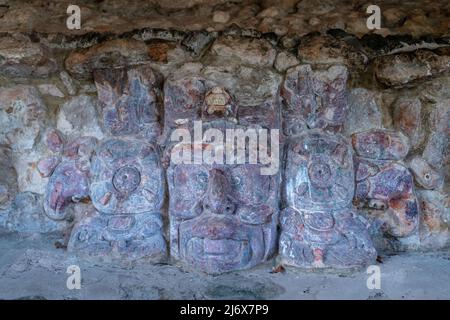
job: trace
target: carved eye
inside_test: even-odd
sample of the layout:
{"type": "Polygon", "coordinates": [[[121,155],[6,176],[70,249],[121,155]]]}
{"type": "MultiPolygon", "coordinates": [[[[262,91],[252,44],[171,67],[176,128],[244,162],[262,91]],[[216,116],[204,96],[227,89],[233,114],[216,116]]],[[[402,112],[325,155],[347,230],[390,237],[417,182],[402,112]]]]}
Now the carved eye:
{"type": "Polygon", "coordinates": [[[198,174],[196,179],[198,183],[202,185],[206,185],[208,181],[208,175],[206,173],[202,172],[198,174]]]}
{"type": "Polygon", "coordinates": [[[429,173],[426,173],[424,176],[425,180],[430,180],[431,177],[429,173]]]}

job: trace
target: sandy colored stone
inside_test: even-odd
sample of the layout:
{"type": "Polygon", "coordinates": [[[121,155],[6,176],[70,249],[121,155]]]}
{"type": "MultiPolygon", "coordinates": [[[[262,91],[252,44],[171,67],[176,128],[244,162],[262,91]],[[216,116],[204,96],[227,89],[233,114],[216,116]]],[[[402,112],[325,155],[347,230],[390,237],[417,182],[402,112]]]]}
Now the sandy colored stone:
{"type": "Polygon", "coordinates": [[[428,137],[422,154],[425,160],[433,167],[439,169],[450,163],[449,155],[450,135],[450,127],[449,123],[450,117],[450,100],[443,100],[435,104],[434,108],[431,113],[429,119],[430,133],[428,137]]]}
{"type": "Polygon", "coordinates": [[[449,229],[450,225],[450,207],[445,201],[445,196],[437,191],[425,190],[419,190],[417,193],[421,209],[420,234],[421,247],[425,249],[438,249],[449,245],[450,233],[449,229]]]}
{"type": "Polygon", "coordinates": [[[298,56],[301,61],[305,63],[316,64],[325,64],[329,65],[336,64],[343,64],[352,69],[364,69],[368,62],[368,58],[365,54],[343,41],[329,36],[312,35],[302,38],[299,46],[298,47],[298,56]]]}
{"type": "Polygon", "coordinates": [[[30,192],[24,192],[16,195],[12,208],[5,224],[6,228],[11,231],[15,231],[24,234],[33,234],[57,232],[64,230],[67,226],[67,222],[54,222],[44,215],[42,207],[42,198],[39,196],[30,192]]]}
{"type": "Polygon", "coordinates": [[[47,76],[56,70],[56,62],[49,51],[50,50],[39,43],[32,42],[28,37],[16,34],[0,37],[0,75],[3,75],[11,77],[42,77],[47,76]]]}
{"type": "Polygon", "coordinates": [[[431,51],[422,49],[412,52],[396,54],[380,57],[375,60],[375,75],[378,81],[384,85],[392,87],[399,87],[411,84],[417,81],[424,80],[434,77],[446,71],[450,70],[450,56],[440,56],[431,51]]]}
{"type": "Polygon", "coordinates": [[[81,95],[73,98],[62,105],[57,116],[57,129],[59,130],[68,137],[88,136],[92,136],[98,139],[102,139],[104,135],[98,121],[98,117],[95,99],[86,95],[81,95]]]}
{"type": "Polygon", "coordinates": [[[381,110],[377,102],[377,93],[363,88],[356,88],[349,91],[348,99],[349,111],[344,123],[344,131],[347,136],[357,132],[361,132],[370,129],[378,129],[383,127],[381,110]]]}
{"type": "Polygon", "coordinates": [[[298,58],[293,54],[285,51],[280,51],[277,55],[274,65],[275,69],[280,72],[284,72],[291,67],[292,67],[299,64],[300,62],[298,58]]]}
{"type": "Polygon", "coordinates": [[[66,69],[75,77],[86,78],[90,78],[93,69],[115,68],[123,66],[140,64],[140,63],[151,60],[148,54],[147,47],[144,42],[131,39],[116,39],[96,45],[87,49],[71,52],[65,61],[66,69]]]}
{"type": "Polygon", "coordinates": [[[417,98],[401,97],[394,103],[393,110],[394,108],[393,117],[394,127],[398,130],[402,131],[409,139],[411,147],[415,148],[420,145],[424,135],[422,124],[422,115],[421,111],[422,107],[421,101],[417,98]]]}
{"type": "Polygon", "coordinates": [[[64,94],[56,85],[52,84],[40,84],[42,85],[38,85],[38,88],[41,93],[41,94],[46,95],[54,96],[55,97],[62,98],[65,96],[64,94]]]}
{"type": "Polygon", "coordinates": [[[222,11],[217,11],[213,13],[213,21],[217,23],[226,23],[228,22],[230,18],[230,14],[228,12],[222,11]]]}
{"type": "Polygon", "coordinates": [[[33,86],[21,85],[11,87],[0,87],[0,143],[8,145],[16,152],[20,152],[32,149],[36,143],[40,133],[44,126],[47,115],[47,110],[37,89],[33,86]]]}
{"type": "Polygon", "coordinates": [[[211,48],[211,54],[220,58],[240,60],[242,63],[257,66],[271,66],[275,60],[276,52],[270,43],[262,39],[240,38],[227,36],[218,39],[214,42],[211,48]]]}
{"type": "Polygon", "coordinates": [[[0,208],[7,207],[14,198],[15,194],[17,191],[17,175],[15,170],[12,164],[12,156],[11,151],[8,147],[4,146],[0,146],[0,208]]]}

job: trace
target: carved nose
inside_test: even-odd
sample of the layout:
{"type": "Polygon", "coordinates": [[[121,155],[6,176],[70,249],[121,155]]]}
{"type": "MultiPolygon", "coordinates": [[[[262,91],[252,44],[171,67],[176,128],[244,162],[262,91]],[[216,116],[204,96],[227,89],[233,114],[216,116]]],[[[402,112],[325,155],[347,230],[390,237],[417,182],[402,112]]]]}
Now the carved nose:
{"type": "Polygon", "coordinates": [[[231,193],[231,187],[226,176],[224,175],[222,171],[216,169],[212,169],[209,173],[208,186],[203,202],[203,206],[204,210],[209,211],[215,214],[232,214],[235,210],[235,206],[230,195],[231,193]]]}

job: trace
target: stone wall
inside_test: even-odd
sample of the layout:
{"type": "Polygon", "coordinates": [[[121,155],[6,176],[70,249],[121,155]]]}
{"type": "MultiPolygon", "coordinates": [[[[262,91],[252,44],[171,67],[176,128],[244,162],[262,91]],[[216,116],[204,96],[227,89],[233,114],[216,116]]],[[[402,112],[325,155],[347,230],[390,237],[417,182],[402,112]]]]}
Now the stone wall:
{"type": "MultiPolygon", "coordinates": [[[[376,249],[389,251],[438,249],[449,245],[450,209],[449,185],[450,67],[449,9],[446,1],[410,1],[399,7],[395,1],[382,1],[382,29],[370,33],[365,26],[365,5],[357,1],[144,1],[131,1],[124,8],[121,1],[79,1],[82,11],[82,29],[72,31],[65,28],[67,3],[37,1],[0,1],[0,225],[8,230],[29,233],[63,232],[71,249],[93,255],[100,252],[119,261],[151,256],[152,261],[166,250],[165,240],[158,237],[147,243],[149,223],[170,242],[182,241],[172,235],[169,225],[174,223],[169,203],[174,191],[166,176],[163,156],[171,130],[179,126],[177,118],[205,119],[197,113],[209,90],[233,102],[237,109],[232,120],[245,127],[256,125],[282,129],[282,142],[289,146],[305,132],[320,130],[322,134],[341,135],[351,148],[353,169],[352,207],[368,232],[376,249]],[[117,154],[133,153],[137,155],[152,147],[137,163],[119,156],[116,170],[125,163],[139,168],[139,179],[162,179],[157,186],[151,185],[138,192],[116,180],[115,188],[136,199],[130,202],[121,198],[111,208],[107,187],[97,196],[97,185],[108,179],[108,160],[100,151],[108,147],[108,142],[117,154]],[[130,223],[126,214],[141,214],[151,211],[157,216],[134,221],[132,237],[137,238],[135,251],[121,251],[131,240],[112,235],[88,248],[75,244],[74,233],[100,232],[102,224],[115,223],[122,226],[130,223]],[[103,221],[101,213],[120,214],[116,221],[103,221]],[[176,111],[177,105],[191,104],[194,111],[176,111]]],[[[281,211],[293,205],[280,189],[288,182],[282,169],[277,183],[280,188],[270,205],[281,211]]],[[[218,272],[254,265],[254,261],[241,265],[200,265],[207,272],[218,272]]],[[[266,226],[265,233],[279,225],[301,224],[283,213],[266,226]]],[[[273,235],[273,244],[262,248],[261,259],[267,259],[277,253],[277,236],[273,235]]],[[[191,261],[171,245],[172,257],[191,261]]],[[[124,176],[135,177],[134,169],[123,169],[124,176]]],[[[289,147],[282,147],[280,156],[285,162],[289,147]]]]}

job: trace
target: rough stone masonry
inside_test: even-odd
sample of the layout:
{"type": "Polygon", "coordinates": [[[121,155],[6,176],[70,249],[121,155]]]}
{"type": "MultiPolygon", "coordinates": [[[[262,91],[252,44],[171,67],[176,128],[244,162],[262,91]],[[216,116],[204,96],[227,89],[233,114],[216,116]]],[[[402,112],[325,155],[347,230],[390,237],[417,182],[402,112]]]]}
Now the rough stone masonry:
{"type": "MultiPolygon", "coordinates": [[[[0,0],[0,227],[25,234],[58,234],[57,246],[89,261],[93,260],[123,266],[168,262],[212,274],[252,268],[274,257],[281,264],[308,269],[351,269],[373,264],[378,254],[441,249],[450,245],[450,154],[450,11],[447,1],[378,1],[382,15],[380,30],[367,30],[365,1],[226,0],[150,1],[78,1],[81,11],[81,30],[66,29],[67,2],[0,0]],[[175,147],[170,138],[177,129],[192,131],[194,121],[202,121],[202,128],[225,134],[226,130],[255,129],[280,130],[278,173],[266,176],[260,174],[261,162],[231,165],[224,163],[177,164],[171,156],[175,147]]],[[[206,144],[184,143],[189,150],[211,148],[206,144]]]]}

